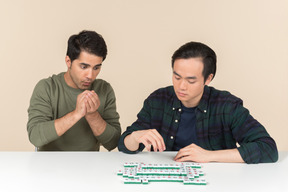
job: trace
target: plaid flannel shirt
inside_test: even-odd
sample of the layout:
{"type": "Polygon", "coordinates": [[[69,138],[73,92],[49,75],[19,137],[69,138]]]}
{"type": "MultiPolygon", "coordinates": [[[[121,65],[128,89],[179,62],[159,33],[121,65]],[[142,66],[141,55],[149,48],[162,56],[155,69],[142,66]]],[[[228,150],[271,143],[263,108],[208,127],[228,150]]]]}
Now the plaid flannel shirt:
{"type": "MultiPolygon", "coordinates": [[[[199,146],[208,150],[213,150],[232,149],[237,148],[244,161],[249,164],[252,163],[277,162],[278,158],[278,153],[276,143],[269,135],[266,130],[257,120],[252,117],[247,109],[243,105],[243,101],[226,91],[219,91],[212,87],[205,86],[203,95],[196,110],[196,123],[197,137],[199,142],[199,146]],[[238,142],[239,146],[236,145],[238,142]]],[[[180,119],[181,111],[181,102],[177,97],[172,86],[168,87],[159,89],[152,93],[144,102],[144,106],[138,114],[137,119],[122,135],[119,140],[118,149],[126,153],[136,153],[143,150],[146,147],[141,143],[137,151],[129,151],[124,144],[124,138],[136,130],[155,129],[160,133],[164,140],[166,147],[166,151],[172,151],[174,142],[180,119]]]]}

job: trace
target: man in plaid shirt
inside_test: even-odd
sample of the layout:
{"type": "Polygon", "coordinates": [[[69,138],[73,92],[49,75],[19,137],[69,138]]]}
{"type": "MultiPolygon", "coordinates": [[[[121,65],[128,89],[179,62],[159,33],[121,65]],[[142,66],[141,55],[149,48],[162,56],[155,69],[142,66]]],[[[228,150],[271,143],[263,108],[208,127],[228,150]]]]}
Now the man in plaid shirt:
{"type": "Polygon", "coordinates": [[[208,86],[214,77],[216,72],[216,54],[209,46],[196,42],[190,42],[178,48],[172,57],[173,81],[173,86],[158,89],[149,96],[144,102],[143,107],[137,116],[138,118],[122,135],[119,141],[118,149],[126,153],[137,153],[145,148],[149,151],[179,151],[173,160],[177,161],[212,162],[236,162],[255,163],[276,162],[278,159],[278,154],[277,147],[275,142],[260,123],[250,115],[249,111],[243,106],[243,101],[235,96],[226,91],[221,91],[208,86]]]}

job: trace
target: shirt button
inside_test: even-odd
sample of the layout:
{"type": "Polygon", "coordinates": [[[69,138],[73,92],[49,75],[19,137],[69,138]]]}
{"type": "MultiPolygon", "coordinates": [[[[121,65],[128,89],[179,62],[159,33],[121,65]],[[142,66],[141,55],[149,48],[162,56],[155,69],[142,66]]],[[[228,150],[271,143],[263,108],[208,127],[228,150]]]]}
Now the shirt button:
{"type": "Polygon", "coordinates": [[[175,123],[178,123],[178,120],[176,118],[175,123]]]}
{"type": "Polygon", "coordinates": [[[173,110],[175,110],[174,106],[172,109],[173,110]]]}
{"type": "Polygon", "coordinates": [[[181,112],[182,109],[181,108],[177,111],[181,112]]]}
{"type": "Polygon", "coordinates": [[[172,136],[169,138],[173,139],[175,137],[172,136]]]}
{"type": "Polygon", "coordinates": [[[204,114],[205,113],[208,111],[204,110],[204,114]]]}

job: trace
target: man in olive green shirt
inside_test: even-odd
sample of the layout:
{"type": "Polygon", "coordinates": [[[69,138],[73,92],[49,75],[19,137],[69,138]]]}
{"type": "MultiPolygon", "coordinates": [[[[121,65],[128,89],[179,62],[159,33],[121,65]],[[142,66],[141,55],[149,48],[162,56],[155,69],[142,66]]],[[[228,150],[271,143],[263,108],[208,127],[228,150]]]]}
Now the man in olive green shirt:
{"type": "Polygon", "coordinates": [[[34,90],[30,101],[30,105],[28,109],[29,119],[27,124],[27,128],[30,142],[40,150],[47,151],[99,151],[100,144],[104,146],[107,150],[112,150],[117,146],[121,131],[119,120],[119,115],[116,110],[116,100],[114,92],[110,84],[103,80],[96,78],[101,69],[102,63],[105,59],[107,54],[107,49],[106,44],[102,36],[93,31],[83,31],[76,35],[72,35],[69,39],[67,53],[65,60],[67,67],[67,71],[39,81],[34,90]]]}

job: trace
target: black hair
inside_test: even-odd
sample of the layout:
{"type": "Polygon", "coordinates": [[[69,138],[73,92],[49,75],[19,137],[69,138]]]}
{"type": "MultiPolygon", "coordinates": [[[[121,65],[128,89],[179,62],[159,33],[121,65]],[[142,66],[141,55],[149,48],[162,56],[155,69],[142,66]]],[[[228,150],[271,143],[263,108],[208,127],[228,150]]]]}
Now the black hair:
{"type": "Polygon", "coordinates": [[[69,37],[68,44],[67,53],[66,55],[70,57],[71,62],[79,57],[79,56],[82,50],[86,52],[103,58],[103,62],[105,60],[107,53],[107,47],[105,42],[102,36],[94,31],[90,31],[84,30],[77,34],[73,35],[69,37]]]}
{"type": "Polygon", "coordinates": [[[216,64],[217,60],[215,52],[209,47],[206,45],[202,43],[198,42],[188,42],[180,47],[179,49],[175,51],[172,57],[172,67],[173,69],[175,60],[180,59],[198,58],[202,58],[202,59],[204,66],[202,74],[204,78],[204,82],[206,81],[210,74],[214,74],[212,80],[215,76],[216,72],[216,64]]]}

